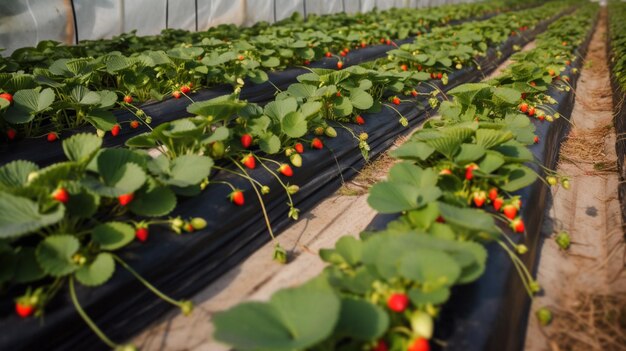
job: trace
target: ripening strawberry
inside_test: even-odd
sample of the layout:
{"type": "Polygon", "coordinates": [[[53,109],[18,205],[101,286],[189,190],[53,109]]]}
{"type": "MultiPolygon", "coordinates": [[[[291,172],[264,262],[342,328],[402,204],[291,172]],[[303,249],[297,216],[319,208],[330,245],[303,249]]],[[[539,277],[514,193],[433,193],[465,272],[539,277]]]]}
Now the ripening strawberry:
{"type": "Polygon", "coordinates": [[[297,150],[295,151],[301,154],[304,152],[304,147],[302,143],[297,143],[294,145],[294,149],[297,150]]]}
{"type": "Polygon", "coordinates": [[[184,85],[180,88],[180,91],[184,94],[188,94],[191,90],[190,86],[184,85]]]}
{"type": "Polygon", "coordinates": [[[391,40],[390,39],[386,39],[386,45],[391,45],[391,40]]]}
{"type": "Polygon", "coordinates": [[[278,171],[285,176],[289,177],[293,176],[293,171],[291,167],[287,164],[283,164],[279,167],[278,171]]]}
{"type": "Polygon", "coordinates": [[[321,140],[318,138],[314,138],[311,143],[311,147],[317,149],[321,149],[323,148],[323,144],[321,140]]]}
{"type": "Polygon", "coordinates": [[[540,140],[538,136],[535,135],[533,140],[535,144],[538,144],[540,140]]]}
{"type": "Polygon", "coordinates": [[[364,41],[363,40],[360,44],[361,49],[362,48],[365,48],[367,45],[368,44],[364,41]]]}
{"type": "Polygon", "coordinates": [[[430,75],[431,79],[436,79],[437,76],[436,73],[432,72],[430,75]]]}
{"type": "Polygon", "coordinates": [[[513,230],[518,233],[523,233],[525,229],[524,224],[521,218],[518,217],[513,220],[510,225],[513,230]]]}
{"type": "Polygon", "coordinates": [[[253,139],[251,135],[246,133],[242,135],[240,140],[243,148],[247,149],[251,146],[253,139]]]}
{"type": "Polygon", "coordinates": [[[373,351],[387,351],[389,350],[387,345],[384,340],[379,340],[376,345],[372,350],[373,351]]]}
{"type": "Polygon", "coordinates": [[[391,294],[387,301],[387,305],[389,309],[395,312],[402,312],[408,307],[409,303],[409,299],[407,295],[403,293],[395,293],[391,294]]]}
{"type": "Polygon", "coordinates": [[[491,201],[494,201],[498,196],[498,192],[497,188],[494,187],[489,190],[488,196],[491,201]]]}
{"type": "Polygon", "coordinates": [[[256,162],[255,158],[252,154],[248,154],[242,158],[241,163],[246,167],[250,169],[254,169],[256,166],[256,162]]]}
{"type": "Polygon", "coordinates": [[[235,190],[229,194],[229,198],[231,202],[238,206],[243,206],[245,202],[244,195],[242,191],[237,189],[235,190]]]}
{"type": "Polygon", "coordinates": [[[486,200],[486,195],[484,191],[478,191],[480,192],[475,192],[472,199],[474,203],[477,207],[482,207],[486,200]]]}
{"type": "Polygon", "coordinates": [[[336,94],[337,97],[341,97],[341,92],[339,91],[337,91],[336,94]]]}
{"type": "Polygon", "coordinates": [[[332,55],[332,53],[330,52],[326,52],[325,55],[325,57],[330,58],[332,55]]]}
{"type": "Polygon", "coordinates": [[[62,203],[66,203],[69,201],[69,197],[70,197],[68,192],[65,188],[61,187],[58,187],[51,195],[51,197],[55,200],[62,203]]]}
{"type": "Polygon", "coordinates": [[[519,110],[523,113],[527,113],[528,109],[528,107],[529,107],[527,103],[523,103],[519,105],[519,110]]]}
{"type": "Polygon", "coordinates": [[[392,98],[392,103],[396,105],[399,105],[401,102],[401,100],[396,96],[392,98]]]}
{"type": "Polygon", "coordinates": [[[528,110],[528,116],[532,116],[530,117],[534,116],[535,112],[535,108],[534,107],[530,107],[528,110]]]}
{"type": "Polygon", "coordinates": [[[359,125],[361,125],[365,124],[365,120],[364,119],[361,115],[357,115],[355,118],[355,122],[359,125]]]}
{"type": "Polygon", "coordinates": [[[381,38],[379,41],[381,44],[384,43],[385,43],[385,38],[381,38]]]}
{"type": "Polygon", "coordinates": [[[245,59],[244,55],[238,55],[237,59],[240,61],[243,61],[245,59]]]}
{"type": "Polygon", "coordinates": [[[172,94],[172,95],[175,99],[179,99],[181,96],[181,92],[179,91],[174,91],[172,94]]]}
{"type": "Polygon", "coordinates": [[[7,93],[2,93],[1,95],[0,93],[0,98],[7,100],[10,103],[12,103],[13,100],[13,96],[11,94],[7,93]]]}
{"type": "Polygon", "coordinates": [[[124,103],[131,104],[133,101],[133,99],[131,95],[125,95],[123,98],[124,103]]]}
{"type": "Polygon", "coordinates": [[[416,90],[412,90],[410,93],[413,97],[417,97],[418,96],[418,92],[416,90]]]}
{"type": "Polygon", "coordinates": [[[536,82],[532,81],[529,83],[529,84],[534,87],[537,85],[536,82]]]}
{"type": "Polygon", "coordinates": [[[132,120],[130,123],[130,127],[133,129],[135,129],[139,127],[140,125],[139,121],[136,120],[132,120]]]}
{"type": "Polygon", "coordinates": [[[514,205],[512,204],[508,204],[503,207],[503,212],[506,217],[512,220],[516,217],[518,212],[518,208],[514,205]]]}
{"type": "Polygon", "coordinates": [[[345,51],[341,51],[340,54],[340,56],[345,57],[347,54],[347,52],[345,51]]]}
{"type": "Polygon", "coordinates": [[[147,227],[138,227],[140,228],[136,228],[135,235],[137,240],[141,242],[143,242],[147,241],[149,235],[149,231],[147,227]]]}
{"type": "Polygon", "coordinates": [[[307,66],[310,65],[310,60],[306,59],[308,60],[304,60],[303,64],[307,66]]]}
{"type": "Polygon", "coordinates": [[[496,211],[500,211],[504,202],[503,198],[499,197],[495,198],[492,203],[493,206],[496,211]]]}
{"type": "Polygon", "coordinates": [[[450,175],[452,174],[451,170],[446,168],[447,169],[443,169],[438,173],[441,175],[450,175]]]}
{"type": "Polygon", "coordinates": [[[337,63],[337,67],[338,69],[342,69],[343,65],[343,62],[342,61],[338,61],[337,63]]]}
{"type": "Polygon", "coordinates": [[[400,67],[400,68],[402,71],[406,71],[408,70],[408,66],[406,64],[402,64],[400,67]]]}
{"type": "Polygon", "coordinates": [[[407,350],[408,351],[430,351],[430,346],[427,339],[422,337],[418,337],[410,344],[407,350]]]}
{"type": "Polygon", "coordinates": [[[134,194],[132,193],[127,193],[129,194],[124,194],[119,196],[118,198],[118,202],[121,206],[125,206],[132,202],[134,198],[134,194]]]}
{"type": "Polygon", "coordinates": [[[111,132],[112,136],[118,136],[121,129],[121,128],[119,124],[116,124],[112,127],[111,132]]]}
{"type": "Polygon", "coordinates": [[[441,80],[443,77],[443,75],[440,71],[437,75],[437,78],[441,80]]]}
{"type": "Polygon", "coordinates": [[[555,75],[555,71],[553,69],[549,69],[548,72],[550,76],[554,76],[555,75]]]}
{"type": "Polygon", "coordinates": [[[8,139],[10,140],[14,140],[17,135],[17,131],[15,129],[11,128],[9,128],[6,133],[8,139]]]}
{"type": "Polygon", "coordinates": [[[58,134],[55,132],[49,132],[47,135],[47,141],[49,142],[53,142],[57,140],[58,138],[58,134]]]}
{"type": "Polygon", "coordinates": [[[35,310],[34,306],[30,304],[20,302],[16,302],[15,306],[15,310],[18,315],[22,318],[26,318],[33,314],[35,310]]]}
{"type": "Polygon", "coordinates": [[[465,167],[466,169],[465,176],[466,180],[472,180],[474,176],[473,173],[474,170],[479,168],[478,166],[474,164],[470,164],[465,167]]]}
{"type": "Polygon", "coordinates": [[[570,60],[566,60],[565,63],[568,67],[569,66],[571,65],[571,61],[570,60]]]}

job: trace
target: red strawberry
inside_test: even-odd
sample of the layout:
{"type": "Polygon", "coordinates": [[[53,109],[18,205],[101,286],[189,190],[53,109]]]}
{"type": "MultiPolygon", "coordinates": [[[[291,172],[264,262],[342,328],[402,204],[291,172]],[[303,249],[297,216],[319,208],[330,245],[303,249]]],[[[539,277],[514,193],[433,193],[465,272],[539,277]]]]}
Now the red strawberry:
{"type": "Polygon", "coordinates": [[[343,51],[341,51],[340,54],[340,56],[345,57],[347,54],[347,52],[343,51]]]}
{"type": "Polygon", "coordinates": [[[522,93],[521,96],[522,99],[526,99],[527,95],[527,93],[522,93]]]}
{"type": "Polygon", "coordinates": [[[442,79],[443,75],[440,71],[437,75],[438,80],[439,79],[442,79]]]}
{"type": "Polygon", "coordinates": [[[362,41],[360,45],[361,48],[365,48],[367,45],[367,43],[363,41],[362,41]]]}
{"type": "Polygon", "coordinates": [[[519,109],[522,113],[526,113],[528,110],[528,105],[527,103],[523,103],[519,105],[519,109]]]}
{"type": "Polygon", "coordinates": [[[116,124],[112,127],[111,132],[112,136],[117,136],[119,133],[121,129],[120,125],[118,124],[116,124]]]}
{"type": "Polygon", "coordinates": [[[392,102],[393,104],[398,105],[402,102],[401,101],[397,96],[395,97],[393,97],[392,102]]]}
{"type": "Polygon", "coordinates": [[[253,155],[251,154],[247,154],[241,161],[241,163],[245,166],[250,169],[254,169],[256,166],[256,161],[253,155]]]}
{"type": "Polygon", "coordinates": [[[407,295],[403,293],[395,293],[391,294],[387,301],[387,305],[390,310],[397,312],[402,312],[407,308],[409,304],[409,300],[407,295]]]}
{"type": "Polygon", "coordinates": [[[118,198],[118,202],[121,206],[125,206],[129,204],[134,198],[134,194],[132,193],[127,193],[129,194],[124,194],[119,196],[118,198]]]}
{"type": "Polygon", "coordinates": [[[293,171],[291,167],[287,164],[283,164],[279,167],[278,171],[285,176],[289,177],[293,176],[293,171]]]}
{"type": "Polygon", "coordinates": [[[234,203],[235,205],[239,206],[243,206],[245,202],[244,195],[242,191],[240,190],[235,190],[229,194],[230,201],[234,203]]]}
{"type": "Polygon", "coordinates": [[[535,112],[535,108],[534,107],[530,107],[528,110],[528,116],[534,116],[535,112]]]}
{"type": "Polygon", "coordinates": [[[191,90],[191,88],[189,86],[185,85],[183,85],[180,89],[181,92],[185,94],[188,94],[191,90]]]}
{"type": "Polygon", "coordinates": [[[17,302],[15,306],[16,313],[22,318],[24,318],[28,317],[33,314],[34,310],[35,312],[35,307],[32,305],[24,303],[18,302],[17,302]]]}
{"type": "Polygon", "coordinates": [[[386,39],[386,45],[391,45],[391,40],[390,39],[386,39]]]}
{"type": "Polygon", "coordinates": [[[441,215],[437,217],[436,222],[441,223],[445,223],[445,220],[441,215]]]}
{"type": "Polygon", "coordinates": [[[304,60],[303,64],[308,66],[309,64],[310,66],[310,60],[304,60]]]}
{"type": "Polygon", "coordinates": [[[240,61],[242,61],[246,58],[242,55],[238,55],[237,59],[240,61]]]}
{"type": "Polygon", "coordinates": [[[493,201],[497,198],[498,194],[498,192],[497,188],[491,188],[489,191],[489,192],[488,196],[491,201],[493,201]]]}
{"type": "Polygon", "coordinates": [[[539,139],[540,140],[538,136],[534,136],[534,140],[533,138],[535,144],[539,143],[539,139]]]}
{"type": "Polygon", "coordinates": [[[545,115],[541,114],[543,115],[538,115],[537,118],[541,121],[543,121],[545,119],[545,115]]]}
{"type": "Polygon", "coordinates": [[[516,207],[512,204],[508,204],[503,207],[503,212],[506,217],[512,220],[517,216],[518,208],[516,207]]]}
{"type": "Polygon", "coordinates": [[[329,57],[328,58],[332,56],[332,53],[330,52],[326,52],[325,55],[325,57],[329,57]]]}
{"type": "Polygon", "coordinates": [[[400,68],[402,71],[406,71],[408,70],[408,66],[406,64],[402,64],[400,67],[400,68]]]}
{"type": "Polygon", "coordinates": [[[241,144],[243,148],[248,149],[251,145],[253,140],[251,135],[249,134],[243,134],[241,137],[241,144]]]}
{"type": "Polygon", "coordinates": [[[359,125],[361,125],[365,124],[365,121],[363,117],[359,115],[358,114],[355,118],[355,122],[359,125]]]}
{"type": "Polygon", "coordinates": [[[131,104],[133,101],[133,99],[131,95],[126,95],[125,97],[124,95],[123,101],[128,104],[131,104]]]}
{"type": "Polygon", "coordinates": [[[411,94],[413,97],[417,97],[418,93],[416,90],[412,90],[411,93],[411,94]]]}
{"type": "Polygon", "coordinates": [[[484,191],[474,192],[473,200],[474,204],[478,207],[482,207],[486,199],[486,195],[484,191]]]}
{"type": "Polygon", "coordinates": [[[372,350],[373,351],[387,351],[389,350],[387,344],[383,341],[385,340],[379,340],[376,345],[372,350]]]}
{"type": "Polygon", "coordinates": [[[497,198],[493,200],[493,206],[496,211],[500,211],[504,202],[504,201],[501,197],[497,197],[497,198]]]}
{"type": "Polygon", "coordinates": [[[474,170],[479,168],[478,167],[478,166],[474,164],[471,164],[465,167],[466,169],[465,176],[466,180],[472,180],[474,176],[473,173],[474,170]]]}
{"type": "Polygon", "coordinates": [[[337,91],[336,94],[337,97],[341,97],[341,92],[339,91],[337,91]]]}
{"type": "Polygon", "coordinates": [[[139,121],[135,120],[134,120],[130,122],[130,126],[133,130],[134,129],[138,128],[140,124],[139,125],[139,121]]]}
{"type": "Polygon", "coordinates": [[[175,99],[179,99],[181,96],[181,92],[179,91],[174,91],[172,94],[172,95],[175,99]]]}
{"type": "Polygon", "coordinates": [[[56,141],[58,138],[58,134],[55,132],[49,132],[47,135],[47,141],[52,142],[56,141]]]}
{"type": "Polygon", "coordinates": [[[525,229],[524,224],[521,218],[517,217],[519,218],[515,218],[510,224],[511,228],[516,232],[519,233],[523,233],[525,229]]]}
{"type": "Polygon", "coordinates": [[[437,76],[436,73],[432,72],[430,76],[431,76],[431,79],[436,79],[437,76]]]}
{"type": "Polygon", "coordinates": [[[140,227],[136,229],[135,234],[136,238],[141,242],[145,242],[148,239],[149,231],[147,227],[140,227]]]}
{"type": "Polygon", "coordinates": [[[426,339],[422,337],[418,337],[411,343],[407,350],[408,351],[430,351],[430,346],[427,339],[426,339]]]}
{"type": "Polygon", "coordinates": [[[6,133],[8,139],[10,140],[14,140],[17,134],[17,131],[15,129],[11,128],[9,128],[6,133]]]}
{"type": "Polygon", "coordinates": [[[304,152],[304,147],[302,143],[297,143],[294,145],[294,149],[297,150],[295,151],[301,154],[304,152]]]}
{"type": "Polygon", "coordinates": [[[7,100],[10,103],[12,103],[13,100],[13,96],[11,94],[7,93],[2,93],[1,95],[0,93],[0,98],[7,100]]]}
{"type": "Polygon", "coordinates": [[[318,138],[314,138],[311,143],[311,147],[317,149],[321,149],[323,148],[323,144],[321,140],[318,138]]]}
{"type": "Polygon", "coordinates": [[[67,203],[69,200],[69,194],[65,188],[60,187],[55,190],[52,194],[52,198],[57,201],[63,203],[67,203]]]}
{"type": "Polygon", "coordinates": [[[343,65],[343,62],[342,61],[338,61],[337,63],[337,67],[338,69],[342,69],[343,65]]]}

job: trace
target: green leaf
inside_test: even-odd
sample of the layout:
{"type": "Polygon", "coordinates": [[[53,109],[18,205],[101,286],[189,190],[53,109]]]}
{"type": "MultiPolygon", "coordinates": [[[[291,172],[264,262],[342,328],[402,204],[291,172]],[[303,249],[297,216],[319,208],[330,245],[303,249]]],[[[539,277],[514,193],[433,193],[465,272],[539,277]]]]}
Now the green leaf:
{"type": "Polygon", "coordinates": [[[89,218],[95,215],[100,204],[100,197],[97,195],[79,186],[76,186],[78,192],[76,192],[72,189],[68,189],[70,192],[70,196],[69,200],[65,205],[69,216],[80,218],[89,218]]]}
{"type": "Polygon", "coordinates": [[[496,87],[493,91],[494,96],[507,103],[512,105],[516,104],[520,101],[521,97],[521,94],[518,90],[506,87],[496,87]]]}
{"type": "Polygon", "coordinates": [[[63,218],[65,211],[65,207],[58,205],[43,214],[40,210],[38,203],[26,198],[15,196],[4,192],[0,192],[0,239],[14,238],[35,232],[40,229],[58,222],[63,218]]]}
{"type": "Polygon", "coordinates": [[[355,266],[360,262],[362,254],[362,242],[351,236],[342,236],[337,242],[334,249],[320,249],[320,257],[326,262],[337,264],[347,264],[351,266],[355,266]]]}
{"type": "Polygon", "coordinates": [[[471,144],[465,143],[460,146],[459,150],[455,156],[454,161],[458,163],[464,163],[473,162],[481,158],[485,154],[485,150],[481,145],[471,144]]]}
{"type": "Polygon", "coordinates": [[[187,107],[187,111],[193,114],[207,117],[212,116],[214,121],[228,120],[230,117],[234,115],[248,103],[235,99],[228,95],[205,101],[195,102],[187,107]]]}
{"type": "Polygon", "coordinates": [[[81,283],[86,286],[92,287],[101,285],[108,281],[112,276],[115,270],[115,263],[111,254],[107,253],[99,253],[92,262],[78,269],[75,273],[77,280],[81,283]]]}
{"type": "Polygon", "coordinates": [[[268,154],[275,154],[280,151],[281,143],[279,138],[275,135],[270,133],[266,133],[261,137],[259,141],[259,145],[262,151],[268,154]]]}
{"type": "Polygon", "coordinates": [[[297,102],[295,98],[288,98],[286,99],[273,101],[267,104],[264,109],[264,114],[275,120],[280,122],[288,114],[297,110],[298,106],[297,102]]]}
{"type": "Polygon", "coordinates": [[[12,280],[15,275],[16,268],[18,267],[17,256],[14,251],[10,246],[6,245],[0,244],[0,284],[7,282],[12,280]]]}
{"type": "Polygon", "coordinates": [[[167,215],[175,208],[177,201],[176,196],[170,188],[166,186],[160,186],[156,184],[156,182],[149,180],[140,190],[135,193],[135,197],[132,202],[128,205],[130,211],[137,215],[144,216],[150,216],[154,217],[167,215]]]}
{"type": "Polygon", "coordinates": [[[439,208],[442,216],[446,221],[446,223],[455,225],[461,227],[468,228],[472,230],[486,232],[486,233],[495,234],[499,233],[498,229],[495,225],[493,217],[484,211],[482,210],[470,208],[461,208],[449,205],[439,201],[439,208]]]}
{"type": "Polygon", "coordinates": [[[224,312],[216,313],[213,318],[215,329],[214,337],[218,340],[233,346],[236,350],[268,350],[279,351],[302,350],[317,344],[330,336],[339,318],[340,310],[340,300],[327,283],[321,279],[316,279],[300,287],[282,290],[273,295],[269,303],[250,302],[241,304],[224,312]]]}
{"type": "Polygon", "coordinates": [[[29,161],[21,160],[16,160],[4,165],[0,169],[0,187],[9,190],[22,187],[26,184],[30,173],[38,171],[39,167],[35,164],[29,161]]]}
{"type": "Polygon", "coordinates": [[[132,242],[135,237],[135,230],[131,225],[121,222],[113,221],[111,222],[103,223],[93,228],[92,233],[92,240],[99,245],[102,250],[116,250],[132,242]]]}
{"type": "Polygon", "coordinates": [[[528,186],[532,184],[536,181],[537,177],[536,173],[531,169],[523,165],[510,164],[505,166],[501,169],[502,173],[506,174],[507,178],[506,183],[500,186],[501,189],[508,192],[513,192],[528,186]]]}
{"type": "Polygon", "coordinates": [[[507,131],[502,131],[493,129],[489,129],[481,128],[476,131],[476,140],[477,144],[482,146],[486,149],[489,149],[506,142],[510,140],[514,137],[512,133],[507,131]]]}
{"type": "Polygon", "coordinates": [[[344,297],[341,301],[341,313],[335,331],[335,335],[361,341],[373,341],[381,337],[389,327],[389,315],[381,308],[368,301],[351,297],[344,297]]]}
{"type": "Polygon", "coordinates": [[[87,87],[83,86],[76,86],[70,91],[70,96],[77,104],[82,105],[95,105],[100,103],[101,96],[96,92],[90,91],[87,87]]]}
{"type": "Polygon", "coordinates": [[[314,95],[314,94],[317,89],[317,87],[313,85],[300,83],[294,83],[296,84],[292,84],[287,88],[287,92],[292,96],[299,98],[308,98],[314,95]]]}
{"type": "Polygon", "coordinates": [[[181,155],[170,162],[170,177],[167,181],[167,184],[182,187],[196,185],[200,183],[209,176],[213,164],[213,160],[207,156],[195,155],[181,155]]]}
{"type": "Polygon", "coordinates": [[[283,130],[285,134],[292,138],[297,138],[303,136],[307,131],[307,122],[305,118],[301,113],[297,111],[293,111],[284,116],[281,123],[283,130]]]}
{"type": "Polygon", "coordinates": [[[455,260],[443,251],[434,250],[430,249],[420,249],[404,255],[399,262],[399,272],[404,278],[424,284],[435,286],[452,286],[457,280],[461,273],[461,269],[455,260]]]}
{"type": "Polygon", "coordinates": [[[340,117],[345,117],[351,115],[353,112],[353,106],[349,99],[345,97],[341,96],[342,97],[337,97],[333,98],[333,112],[335,116],[340,117]]]}
{"type": "Polygon", "coordinates": [[[349,97],[350,101],[355,108],[362,110],[366,110],[372,107],[374,101],[371,95],[365,91],[360,89],[349,89],[349,97]]]}
{"type": "Polygon", "coordinates": [[[48,274],[54,277],[59,277],[67,275],[77,270],[80,267],[74,263],[72,259],[73,255],[77,252],[80,247],[80,243],[75,236],[65,235],[57,235],[49,236],[39,243],[36,250],[36,257],[41,268],[48,274]]]}
{"type": "Polygon", "coordinates": [[[271,68],[276,67],[280,65],[280,60],[276,57],[271,57],[261,62],[261,64],[265,67],[271,68]]]}
{"type": "Polygon", "coordinates": [[[394,157],[405,160],[426,160],[435,150],[434,148],[423,142],[417,141],[409,141],[389,153],[394,157]]]}
{"type": "Polygon", "coordinates": [[[93,126],[98,129],[105,131],[110,131],[117,122],[117,118],[115,116],[111,111],[103,110],[90,110],[85,117],[85,120],[89,122],[93,126]]]}
{"type": "Polygon", "coordinates": [[[100,148],[102,145],[102,139],[95,134],[79,133],[81,134],[76,134],[67,139],[63,140],[63,149],[66,156],[70,161],[82,162],[90,160],[100,148]]]}
{"type": "Polygon", "coordinates": [[[408,291],[408,295],[412,303],[419,306],[420,305],[433,304],[435,305],[442,304],[448,300],[450,295],[450,290],[445,287],[441,287],[433,291],[426,292],[416,288],[411,289],[408,291]]]}
{"type": "Polygon", "coordinates": [[[478,163],[480,171],[486,174],[489,174],[493,172],[503,165],[505,161],[501,154],[497,152],[488,150],[482,160],[478,163]]]}
{"type": "Polygon", "coordinates": [[[42,112],[48,108],[53,103],[55,99],[54,91],[50,88],[46,88],[41,91],[34,89],[21,90],[15,93],[13,97],[14,102],[14,106],[28,112],[29,113],[34,114],[42,112]]]}
{"type": "Polygon", "coordinates": [[[401,183],[381,182],[372,186],[367,200],[369,205],[374,209],[382,213],[396,213],[412,209],[417,207],[417,198],[419,193],[419,189],[412,185],[401,183]]]}

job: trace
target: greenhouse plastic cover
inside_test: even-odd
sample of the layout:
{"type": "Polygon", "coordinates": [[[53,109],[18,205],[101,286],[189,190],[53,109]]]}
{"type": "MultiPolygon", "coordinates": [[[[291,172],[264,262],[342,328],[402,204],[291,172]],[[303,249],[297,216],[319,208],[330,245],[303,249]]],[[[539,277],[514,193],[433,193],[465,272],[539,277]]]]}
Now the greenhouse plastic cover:
{"type": "Polygon", "coordinates": [[[125,32],[136,30],[138,35],[155,35],[167,28],[175,28],[193,31],[203,30],[216,25],[230,23],[241,25],[250,25],[261,21],[274,22],[290,16],[295,12],[305,15],[312,14],[327,14],[345,11],[349,13],[370,11],[376,8],[383,10],[395,7],[416,7],[435,6],[448,3],[471,2],[467,0],[2,0],[0,4],[0,48],[6,49],[3,54],[8,55],[18,48],[37,45],[41,40],[53,40],[70,45],[80,40],[110,38],[125,32]]]}

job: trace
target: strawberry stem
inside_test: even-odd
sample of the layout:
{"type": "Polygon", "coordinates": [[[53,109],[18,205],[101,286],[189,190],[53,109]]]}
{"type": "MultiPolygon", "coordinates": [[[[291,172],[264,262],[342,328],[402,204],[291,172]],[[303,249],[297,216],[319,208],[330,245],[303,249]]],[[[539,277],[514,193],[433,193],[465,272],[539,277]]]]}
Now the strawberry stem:
{"type": "Polygon", "coordinates": [[[88,326],[106,345],[112,349],[115,349],[120,346],[107,337],[102,331],[93,321],[86,313],[81,306],[77,298],[75,290],[74,281],[74,277],[70,275],[69,282],[69,287],[71,299],[77,312],[88,326]]]}

